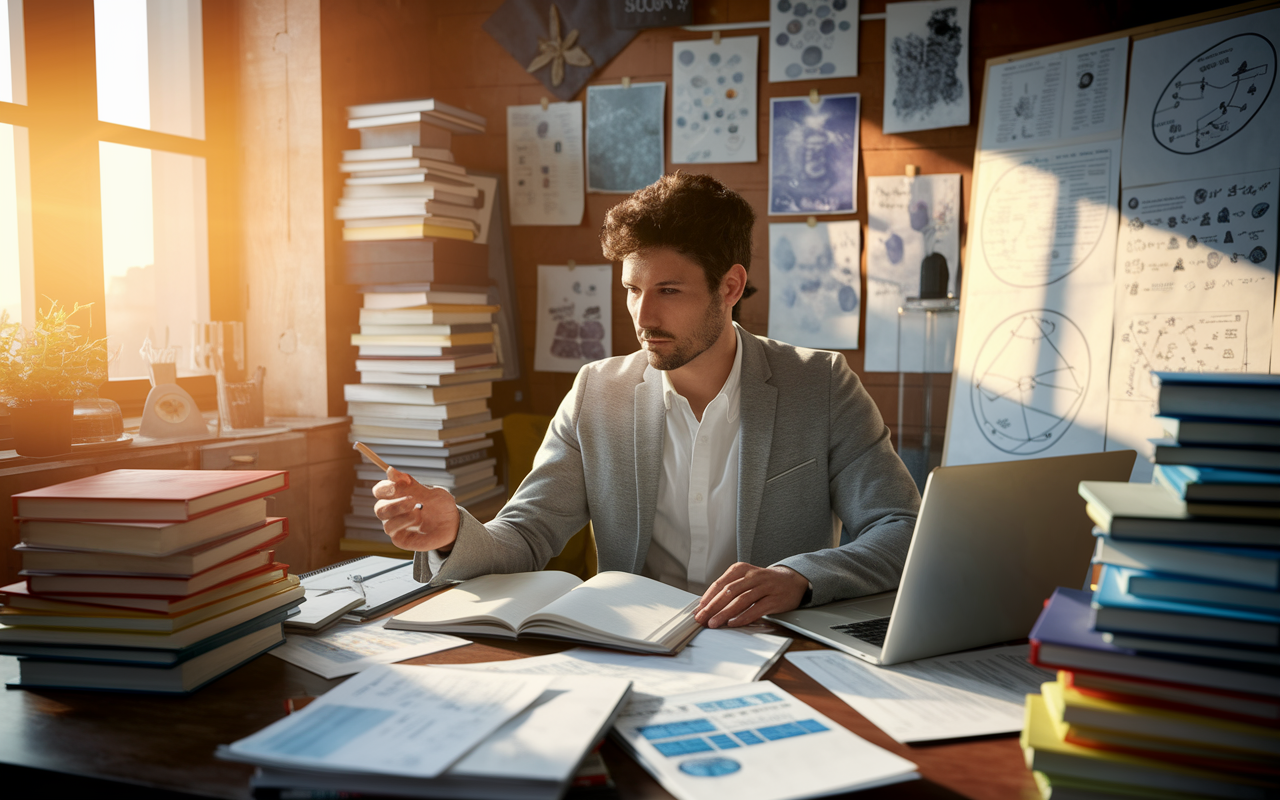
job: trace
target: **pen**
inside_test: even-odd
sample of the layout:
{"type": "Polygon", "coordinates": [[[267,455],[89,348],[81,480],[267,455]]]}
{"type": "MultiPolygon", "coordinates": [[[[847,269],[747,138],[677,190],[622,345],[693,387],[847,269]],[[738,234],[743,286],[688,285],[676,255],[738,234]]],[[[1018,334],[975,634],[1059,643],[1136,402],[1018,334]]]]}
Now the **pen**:
{"type": "MultiPolygon", "coordinates": [[[[385,471],[390,470],[391,466],[370,449],[369,447],[359,441],[353,443],[353,448],[361,453],[366,457],[374,464],[385,471]]],[[[424,507],[420,502],[415,505],[415,510],[420,510],[424,507]]],[[[427,486],[427,488],[436,488],[431,486],[427,486]]]]}

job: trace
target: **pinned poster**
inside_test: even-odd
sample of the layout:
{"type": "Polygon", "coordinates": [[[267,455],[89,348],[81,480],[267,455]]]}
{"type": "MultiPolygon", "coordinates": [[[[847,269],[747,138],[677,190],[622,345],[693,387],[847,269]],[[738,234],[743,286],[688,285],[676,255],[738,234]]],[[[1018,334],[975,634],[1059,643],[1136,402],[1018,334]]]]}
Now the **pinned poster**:
{"type": "Polygon", "coordinates": [[[858,25],[860,17],[859,0],[834,0],[830,2],[808,3],[801,0],[773,0],[770,9],[769,83],[777,82],[858,76],[858,25]]]}
{"type": "Polygon", "coordinates": [[[750,36],[697,41],[680,41],[673,45],[673,70],[672,75],[673,109],[671,125],[672,163],[728,163],[757,161],[757,63],[758,37],[750,36]]]}
{"type": "Polygon", "coordinates": [[[550,103],[545,109],[540,105],[508,106],[507,111],[508,183],[512,225],[577,225],[581,222],[585,206],[583,151],[582,103],[550,103]]]}
{"type": "Polygon", "coordinates": [[[587,131],[587,160],[588,190],[594,192],[632,193],[656,181],[664,174],[663,121],[664,117],[666,82],[588,86],[587,131]]]}
{"type": "Polygon", "coordinates": [[[859,346],[861,225],[854,221],[819,223],[812,227],[804,223],[769,224],[770,299],[768,337],[799,346],[826,349],[855,349],[859,346]]]}
{"type": "Polygon", "coordinates": [[[771,99],[769,215],[856,213],[856,181],[859,138],[860,94],[821,95],[815,103],[810,97],[776,98],[771,99]]]}
{"type": "Polygon", "coordinates": [[[886,52],[883,132],[887,134],[969,125],[970,94],[968,66],[969,0],[920,0],[916,2],[894,2],[886,5],[886,52]]]}
{"type": "Polygon", "coordinates": [[[535,371],[576,373],[584,364],[607,357],[612,353],[611,328],[611,290],[613,278],[611,265],[571,266],[538,265],[535,371]]]}

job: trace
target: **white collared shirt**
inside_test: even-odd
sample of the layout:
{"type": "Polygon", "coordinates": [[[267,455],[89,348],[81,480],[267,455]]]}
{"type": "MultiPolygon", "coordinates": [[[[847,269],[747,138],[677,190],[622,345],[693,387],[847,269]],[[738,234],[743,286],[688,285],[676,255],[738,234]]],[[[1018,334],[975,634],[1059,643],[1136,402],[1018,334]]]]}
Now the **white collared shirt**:
{"type": "Polygon", "coordinates": [[[719,393],[705,408],[699,423],[686,399],[675,390],[666,371],[662,375],[666,411],[665,437],[652,539],[641,574],[700,595],[737,559],[737,524],[742,344],[740,332],[735,325],[736,352],[731,371],[719,393]]]}

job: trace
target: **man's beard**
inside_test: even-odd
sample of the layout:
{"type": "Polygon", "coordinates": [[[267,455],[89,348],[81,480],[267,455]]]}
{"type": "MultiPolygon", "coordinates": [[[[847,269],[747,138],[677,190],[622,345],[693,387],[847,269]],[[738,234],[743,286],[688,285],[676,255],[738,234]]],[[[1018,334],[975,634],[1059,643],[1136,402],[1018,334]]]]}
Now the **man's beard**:
{"type": "Polygon", "coordinates": [[[657,370],[673,370],[684,366],[710,348],[718,339],[723,329],[724,321],[724,311],[720,304],[718,295],[713,295],[700,325],[687,340],[679,340],[671,333],[660,330],[644,331],[646,335],[670,340],[674,345],[670,352],[664,354],[650,350],[646,351],[649,364],[657,370]]]}

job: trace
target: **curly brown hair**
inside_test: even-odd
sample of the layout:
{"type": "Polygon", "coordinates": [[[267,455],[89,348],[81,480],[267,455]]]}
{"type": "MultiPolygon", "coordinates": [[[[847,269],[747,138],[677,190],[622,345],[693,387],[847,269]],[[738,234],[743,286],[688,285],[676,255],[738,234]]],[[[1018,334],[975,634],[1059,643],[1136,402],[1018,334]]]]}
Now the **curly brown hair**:
{"type": "MultiPolygon", "coordinates": [[[[604,256],[614,261],[621,261],[633,253],[654,248],[669,248],[692,260],[703,269],[709,290],[716,291],[729,268],[738,263],[749,271],[755,212],[746,200],[711,176],[675,171],[633,194],[607,212],[600,236],[604,256]]],[[[756,290],[748,285],[743,298],[756,290]]]]}

